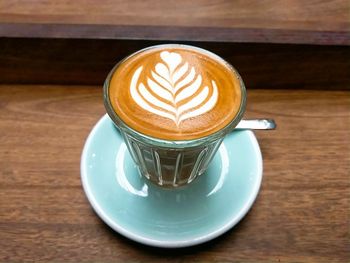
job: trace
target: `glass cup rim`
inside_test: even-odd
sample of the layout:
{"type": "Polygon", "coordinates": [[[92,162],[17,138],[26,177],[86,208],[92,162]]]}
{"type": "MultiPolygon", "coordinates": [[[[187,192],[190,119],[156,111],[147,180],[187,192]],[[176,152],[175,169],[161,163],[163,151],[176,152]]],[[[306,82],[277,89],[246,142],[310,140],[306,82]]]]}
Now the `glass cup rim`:
{"type": "Polygon", "coordinates": [[[117,127],[133,137],[139,141],[159,147],[180,148],[192,148],[224,137],[225,135],[233,130],[242,118],[246,107],[246,89],[243,81],[237,70],[228,62],[213,52],[194,46],[182,44],[162,44],[146,47],[127,56],[116,64],[109,73],[103,85],[104,105],[109,116],[117,127]],[[116,113],[113,108],[109,98],[109,88],[112,77],[116,69],[128,59],[142,52],[152,49],[162,48],[166,48],[168,47],[176,47],[188,49],[208,54],[208,55],[221,62],[236,74],[240,84],[241,92],[241,103],[237,114],[227,125],[218,131],[206,136],[194,139],[186,140],[172,140],[162,139],[150,136],[137,131],[127,125],[116,113]]]}

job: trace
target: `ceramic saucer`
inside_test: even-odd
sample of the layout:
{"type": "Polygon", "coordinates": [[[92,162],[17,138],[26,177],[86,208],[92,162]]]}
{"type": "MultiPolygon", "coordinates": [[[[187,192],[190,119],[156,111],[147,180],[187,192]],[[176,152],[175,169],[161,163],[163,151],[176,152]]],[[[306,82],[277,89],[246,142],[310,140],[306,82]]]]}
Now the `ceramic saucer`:
{"type": "Polygon", "coordinates": [[[230,229],[242,219],[251,207],[258,193],[262,178],[262,157],[258,143],[252,131],[235,131],[228,135],[224,140],[206,173],[187,186],[173,190],[163,189],[141,177],[127,150],[125,143],[109,117],[105,114],[92,130],[84,146],[81,162],[81,177],[84,189],[89,201],[96,212],[106,224],[119,233],[135,241],[152,246],[173,248],[190,246],[205,242],[217,237],[230,229]]]}

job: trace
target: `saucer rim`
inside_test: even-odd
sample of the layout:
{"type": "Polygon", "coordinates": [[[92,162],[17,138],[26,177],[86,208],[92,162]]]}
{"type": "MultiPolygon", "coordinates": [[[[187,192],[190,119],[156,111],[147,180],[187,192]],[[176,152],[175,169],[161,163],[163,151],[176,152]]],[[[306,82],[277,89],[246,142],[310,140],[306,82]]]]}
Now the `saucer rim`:
{"type": "Polygon", "coordinates": [[[130,239],[139,243],[151,246],[163,248],[179,248],[192,246],[204,243],[216,238],[233,228],[248,212],[254,203],[258,195],[261,185],[263,174],[263,161],[260,147],[256,137],[252,131],[248,130],[247,131],[253,146],[254,152],[257,157],[257,174],[254,186],[252,186],[252,191],[249,198],[238,212],[225,224],[215,230],[196,238],[188,238],[184,240],[167,241],[154,239],[136,234],[120,225],[111,218],[98,203],[88,183],[87,159],[88,155],[88,150],[98,130],[99,126],[109,118],[111,118],[106,114],[100,118],[90,131],[90,132],[84,144],[81,156],[80,169],[81,171],[80,175],[84,192],[93,209],[96,213],[107,225],[120,234],[130,239]]]}

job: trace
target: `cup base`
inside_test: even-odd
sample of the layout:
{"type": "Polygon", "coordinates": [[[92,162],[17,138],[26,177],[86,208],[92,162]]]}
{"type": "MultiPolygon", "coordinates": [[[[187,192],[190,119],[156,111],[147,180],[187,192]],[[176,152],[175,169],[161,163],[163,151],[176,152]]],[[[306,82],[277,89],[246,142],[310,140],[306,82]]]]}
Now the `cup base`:
{"type": "Polygon", "coordinates": [[[137,165],[141,174],[154,183],[162,187],[173,188],[189,184],[199,176],[199,175],[204,173],[215,154],[223,139],[221,138],[206,142],[206,141],[201,144],[194,147],[189,147],[177,148],[169,146],[157,146],[149,141],[140,141],[122,130],[120,130],[116,127],[123,137],[130,154],[137,165]]]}

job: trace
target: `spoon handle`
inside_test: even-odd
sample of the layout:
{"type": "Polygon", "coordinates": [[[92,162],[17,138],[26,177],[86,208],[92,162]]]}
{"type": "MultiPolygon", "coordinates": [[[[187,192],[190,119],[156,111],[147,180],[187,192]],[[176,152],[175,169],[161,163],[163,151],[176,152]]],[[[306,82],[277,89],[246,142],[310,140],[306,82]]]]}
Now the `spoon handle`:
{"type": "Polygon", "coordinates": [[[264,130],[272,130],[276,128],[276,124],[274,120],[272,119],[253,119],[251,120],[241,120],[235,128],[236,129],[245,129],[264,130]]]}

